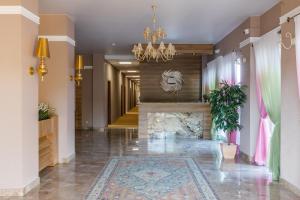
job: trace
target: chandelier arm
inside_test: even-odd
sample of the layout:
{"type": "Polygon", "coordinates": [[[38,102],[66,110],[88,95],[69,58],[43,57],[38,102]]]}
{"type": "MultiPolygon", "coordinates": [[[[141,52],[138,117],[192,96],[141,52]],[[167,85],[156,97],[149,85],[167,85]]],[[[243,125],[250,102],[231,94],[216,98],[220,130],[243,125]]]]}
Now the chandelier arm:
{"type": "Polygon", "coordinates": [[[162,52],[162,58],[164,62],[170,61],[169,60],[169,59],[166,53],[164,52],[162,52]]]}

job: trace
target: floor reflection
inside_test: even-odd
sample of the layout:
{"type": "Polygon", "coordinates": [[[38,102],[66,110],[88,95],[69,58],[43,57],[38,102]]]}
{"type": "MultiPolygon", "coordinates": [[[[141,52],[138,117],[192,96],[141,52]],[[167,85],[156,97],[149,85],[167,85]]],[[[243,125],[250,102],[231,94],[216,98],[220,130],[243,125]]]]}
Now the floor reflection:
{"type": "Polygon", "coordinates": [[[113,156],[184,156],[192,157],[203,171],[205,176],[220,200],[234,200],[238,199],[245,200],[300,200],[296,195],[279,184],[269,182],[269,174],[267,168],[249,165],[241,161],[222,161],[219,151],[219,145],[215,142],[196,139],[179,138],[155,139],[138,139],[137,129],[128,129],[126,130],[109,130],[104,133],[93,131],[81,131],[76,133],[76,159],[69,164],[59,165],[52,168],[48,168],[41,173],[41,183],[40,188],[35,189],[23,198],[0,198],[5,199],[48,200],[82,200],[90,188],[98,174],[99,174],[109,159],[113,156]]]}

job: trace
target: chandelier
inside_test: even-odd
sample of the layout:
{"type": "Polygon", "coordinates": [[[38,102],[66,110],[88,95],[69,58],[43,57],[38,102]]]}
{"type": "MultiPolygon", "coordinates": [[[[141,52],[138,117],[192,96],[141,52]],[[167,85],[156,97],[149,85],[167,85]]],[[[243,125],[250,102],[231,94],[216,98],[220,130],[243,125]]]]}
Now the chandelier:
{"type": "Polygon", "coordinates": [[[135,57],[138,61],[142,61],[147,60],[148,62],[152,59],[157,61],[157,63],[160,59],[164,61],[164,62],[169,61],[173,59],[176,53],[176,51],[175,46],[170,43],[169,43],[167,47],[165,45],[163,41],[163,39],[165,39],[167,35],[165,31],[162,27],[158,26],[158,29],[157,26],[157,21],[158,23],[157,16],[156,12],[157,10],[157,5],[154,0],[152,6],[153,15],[152,19],[153,27],[152,31],[150,27],[146,27],[144,31],[144,38],[147,43],[148,41],[148,44],[145,49],[144,51],[143,47],[144,46],[140,43],[134,46],[132,51],[135,57]],[[156,43],[157,43],[160,42],[160,44],[155,49],[156,43]]]}

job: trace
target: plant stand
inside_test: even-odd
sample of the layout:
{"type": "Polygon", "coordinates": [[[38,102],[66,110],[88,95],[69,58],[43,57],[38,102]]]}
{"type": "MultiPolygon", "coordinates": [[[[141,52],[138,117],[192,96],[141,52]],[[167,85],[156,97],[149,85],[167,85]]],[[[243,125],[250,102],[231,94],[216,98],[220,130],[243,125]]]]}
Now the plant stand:
{"type": "Polygon", "coordinates": [[[57,116],[55,116],[47,120],[40,121],[39,124],[39,169],[40,171],[44,169],[49,166],[54,166],[57,164],[58,160],[58,120],[57,116]]]}

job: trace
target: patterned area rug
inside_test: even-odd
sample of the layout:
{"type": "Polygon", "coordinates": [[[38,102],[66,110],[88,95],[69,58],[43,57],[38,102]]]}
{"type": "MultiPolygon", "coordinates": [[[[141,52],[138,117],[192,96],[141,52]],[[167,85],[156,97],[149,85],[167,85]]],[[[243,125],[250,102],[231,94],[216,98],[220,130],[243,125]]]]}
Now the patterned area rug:
{"type": "Polygon", "coordinates": [[[179,157],[117,157],[111,159],[101,175],[100,174],[91,190],[87,196],[86,200],[216,200],[218,199],[211,188],[202,172],[191,158],[179,157]]]}

